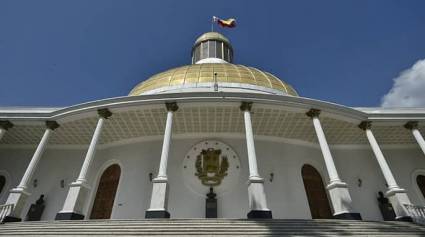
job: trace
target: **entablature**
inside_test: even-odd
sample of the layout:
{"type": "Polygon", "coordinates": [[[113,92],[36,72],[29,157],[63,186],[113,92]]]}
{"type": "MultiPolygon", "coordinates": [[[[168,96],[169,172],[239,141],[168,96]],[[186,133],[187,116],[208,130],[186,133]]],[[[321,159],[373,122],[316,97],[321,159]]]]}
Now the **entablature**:
{"type": "Polygon", "coordinates": [[[174,101],[178,103],[179,109],[175,114],[173,133],[177,135],[188,134],[240,134],[244,134],[243,115],[239,109],[240,101],[248,101],[253,102],[252,115],[253,129],[256,136],[281,138],[297,140],[312,143],[317,143],[313,127],[310,118],[304,114],[312,108],[321,110],[320,118],[329,144],[367,144],[363,131],[356,126],[362,121],[368,120],[373,122],[373,130],[379,142],[383,144],[409,144],[415,142],[410,133],[402,126],[408,121],[414,120],[419,122],[419,129],[425,133],[425,109],[402,109],[398,110],[351,108],[327,102],[300,97],[267,95],[244,93],[182,93],[163,95],[149,95],[126,97],[121,97],[95,101],[50,111],[46,109],[45,111],[5,110],[0,108],[0,120],[8,120],[14,123],[14,128],[9,131],[2,140],[1,144],[37,144],[44,130],[44,121],[49,120],[57,121],[61,126],[52,137],[50,144],[73,145],[84,145],[89,143],[97,120],[97,109],[107,108],[114,113],[108,120],[101,138],[101,144],[107,144],[139,137],[154,137],[163,135],[166,116],[166,110],[163,103],[174,101]]]}

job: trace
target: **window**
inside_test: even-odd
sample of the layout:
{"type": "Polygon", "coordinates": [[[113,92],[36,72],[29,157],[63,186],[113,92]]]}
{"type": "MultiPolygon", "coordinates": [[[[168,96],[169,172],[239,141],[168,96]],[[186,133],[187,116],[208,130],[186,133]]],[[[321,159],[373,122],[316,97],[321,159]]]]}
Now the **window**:
{"type": "Polygon", "coordinates": [[[224,44],[224,60],[229,61],[228,58],[229,57],[228,53],[228,49],[227,45],[224,44]]]}
{"type": "Polygon", "coordinates": [[[216,57],[221,59],[223,58],[222,55],[222,47],[223,43],[221,42],[216,42],[216,57]]]}
{"type": "Polygon", "coordinates": [[[203,59],[208,57],[208,42],[203,42],[202,44],[201,42],[201,47],[202,47],[200,59],[203,59]]]}
{"type": "Polygon", "coordinates": [[[216,41],[208,41],[209,49],[209,53],[208,57],[212,58],[215,57],[216,43],[216,41]]]}
{"type": "Polygon", "coordinates": [[[200,61],[200,51],[201,45],[199,45],[195,48],[194,57],[194,62],[198,61],[199,59],[200,61]]]}

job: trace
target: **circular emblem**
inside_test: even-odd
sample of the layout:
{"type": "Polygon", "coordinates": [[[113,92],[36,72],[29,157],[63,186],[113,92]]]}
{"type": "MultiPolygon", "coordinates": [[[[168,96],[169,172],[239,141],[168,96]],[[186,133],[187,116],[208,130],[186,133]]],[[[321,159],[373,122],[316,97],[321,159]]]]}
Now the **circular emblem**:
{"type": "Polygon", "coordinates": [[[241,168],[239,159],[237,155],[231,147],[219,141],[213,140],[207,140],[198,143],[189,150],[184,159],[182,169],[184,181],[187,187],[196,193],[204,197],[209,191],[211,187],[218,196],[232,189],[238,183],[240,170],[241,168]]]}

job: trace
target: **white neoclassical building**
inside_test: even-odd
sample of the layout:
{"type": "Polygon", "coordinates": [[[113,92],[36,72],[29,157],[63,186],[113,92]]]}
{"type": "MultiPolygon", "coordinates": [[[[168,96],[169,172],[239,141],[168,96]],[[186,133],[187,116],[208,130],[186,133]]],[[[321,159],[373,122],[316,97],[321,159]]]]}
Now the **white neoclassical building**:
{"type": "Polygon", "coordinates": [[[192,64],[168,70],[155,75],[137,85],[128,96],[99,100],[62,108],[0,108],[0,216],[3,221],[89,219],[194,218],[216,217],[221,218],[261,218],[294,219],[327,218],[377,220],[411,220],[417,216],[425,202],[425,108],[354,108],[300,96],[292,87],[272,74],[253,67],[233,64],[233,49],[228,39],[219,33],[210,32],[198,37],[192,49],[192,64]]]}

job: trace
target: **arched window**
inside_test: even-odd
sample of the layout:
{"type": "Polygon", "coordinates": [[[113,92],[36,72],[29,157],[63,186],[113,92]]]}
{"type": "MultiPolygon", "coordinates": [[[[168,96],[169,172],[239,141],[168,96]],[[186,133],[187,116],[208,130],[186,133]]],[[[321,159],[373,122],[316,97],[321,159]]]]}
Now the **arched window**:
{"type": "Polygon", "coordinates": [[[419,188],[424,198],[425,198],[425,176],[423,175],[419,175],[416,177],[416,181],[419,188]]]}
{"type": "Polygon", "coordinates": [[[108,219],[111,217],[114,201],[118,186],[121,172],[120,166],[116,164],[113,164],[106,169],[101,176],[98,186],[92,210],[91,212],[90,219],[108,219]]]}
{"type": "Polygon", "coordinates": [[[4,188],[6,184],[6,177],[2,175],[0,175],[0,194],[2,193],[4,188]]]}
{"type": "Polygon", "coordinates": [[[311,213],[312,219],[328,219],[332,218],[331,210],[323,182],[321,177],[319,173],[313,166],[307,164],[302,167],[302,176],[305,189],[311,213]]]}

